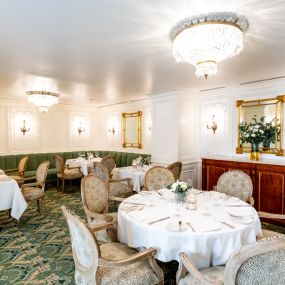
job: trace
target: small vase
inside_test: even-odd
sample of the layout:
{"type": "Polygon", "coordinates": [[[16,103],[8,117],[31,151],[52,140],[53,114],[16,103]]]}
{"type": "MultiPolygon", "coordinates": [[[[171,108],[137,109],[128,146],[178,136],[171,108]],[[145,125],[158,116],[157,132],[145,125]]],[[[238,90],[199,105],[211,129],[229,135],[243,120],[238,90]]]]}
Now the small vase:
{"type": "Polygon", "coordinates": [[[187,192],[175,192],[175,199],[176,201],[181,203],[185,203],[186,201],[187,192]]]}
{"type": "Polygon", "coordinates": [[[257,143],[252,143],[251,146],[250,160],[253,160],[258,161],[259,159],[259,144],[257,143]]]}

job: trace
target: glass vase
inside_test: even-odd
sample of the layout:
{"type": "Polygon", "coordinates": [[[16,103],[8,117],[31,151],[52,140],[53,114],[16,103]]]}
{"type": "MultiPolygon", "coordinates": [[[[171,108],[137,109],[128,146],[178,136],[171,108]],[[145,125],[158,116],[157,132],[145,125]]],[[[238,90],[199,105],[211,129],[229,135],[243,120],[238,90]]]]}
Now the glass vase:
{"type": "Polygon", "coordinates": [[[253,160],[258,161],[259,159],[259,144],[257,143],[252,143],[251,146],[250,160],[253,160]]]}
{"type": "Polygon", "coordinates": [[[186,201],[187,192],[175,192],[175,198],[176,202],[183,203],[187,202],[186,201]]]}

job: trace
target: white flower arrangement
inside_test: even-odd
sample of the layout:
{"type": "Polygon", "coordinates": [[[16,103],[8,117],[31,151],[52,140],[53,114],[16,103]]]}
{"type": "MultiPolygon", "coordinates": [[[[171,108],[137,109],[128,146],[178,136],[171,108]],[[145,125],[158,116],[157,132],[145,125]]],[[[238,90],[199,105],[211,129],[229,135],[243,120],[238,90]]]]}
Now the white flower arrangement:
{"type": "Polygon", "coordinates": [[[184,193],[188,191],[188,189],[191,189],[192,188],[189,184],[185,182],[184,182],[179,181],[175,182],[168,187],[172,192],[177,193],[184,193]]]}

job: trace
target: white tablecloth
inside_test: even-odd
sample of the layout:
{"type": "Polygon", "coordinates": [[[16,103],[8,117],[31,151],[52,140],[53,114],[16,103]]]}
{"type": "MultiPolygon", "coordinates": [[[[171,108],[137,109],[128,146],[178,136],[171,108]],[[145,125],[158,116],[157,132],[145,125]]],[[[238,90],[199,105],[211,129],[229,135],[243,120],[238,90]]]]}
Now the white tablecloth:
{"type": "Polygon", "coordinates": [[[16,181],[12,179],[5,175],[0,175],[0,210],[4,210],[11,209],[11,216],[18,220],[26,209],[27,207],[27,203],[16,181]]]}
{"type": "Polygon", "coordinates": [[[207,191],[196,195],[197,203],[197,210],[187,210],[187,202],[180,210],[182,218],[177,216],[179,207],[169,189],[162,190],[163,198],[156,193],[142,195],[142,192],[127,199],[120,205],[118,213],[118,237],[121,243],[125,243],[132,247],[138,248],[145,247],[155,247],[158,251],[156,258],[161,261],[166,262],[173,260],[179,261],[179,252],[187,252],[192,258],[199,269],[217,265],[224,265],[232,253],[237,250],[242,246],[256,241],[256,235],[262,234],[260,221],[254,208],[237,199],[233,201],[223,194],[214,192],[209,195],[207,191]],[[246,218],[241,221],[233,220],[227,211],[234,210],[240,213],[251,211],[252,215],[250,219],[246,218]],[[153,219],[171,217],[167,219],[150,225],[147,223],[153,219]],[[185,228],[185,231],[179,231],[179,220],[182,220],[182,229],[185,228]],[[128,204],[127,202],[141,203],[147,205],[128,204]],[[234,227],[234,229],[220,222],[225,222],[234,227]],[[233,207],[233,205],[246,205],[243,207],[233,207]],[[149,205],[150,197],[154,206],[149,205]],[[188,223],[194,228],[195,232],[193,232],[188,223]],[[224,206],[230,202],[229,206],[224,206]],[[138,206],[137,210],[133,209],[138,206]]]}
{"type": "Polygon", "coordinates": [[[67,165],[70,167],[81,167],[81,170],[84,176],[88,175],[88,167],[94,168],[92,167],[94,167],[93,163],[96,162],[101,162],[102,158],[98,157],[94,158],[91,160],[87,160],[81,157],[74,159],[67,159],[65,163],[67,165]]]}
{"type": "Polygon", "coordinates": [[[144,179],[146,172],[153,166],[145,166],[142,168],[134,168],[131,166],[127,167],[125,167],[117,168],[113,169],[112,174],[113,172],[113,179],[118,179],[131,178],[134,187],[134,191],[139,192],[140,192],[141,187],[144,185],[144,179]]]}

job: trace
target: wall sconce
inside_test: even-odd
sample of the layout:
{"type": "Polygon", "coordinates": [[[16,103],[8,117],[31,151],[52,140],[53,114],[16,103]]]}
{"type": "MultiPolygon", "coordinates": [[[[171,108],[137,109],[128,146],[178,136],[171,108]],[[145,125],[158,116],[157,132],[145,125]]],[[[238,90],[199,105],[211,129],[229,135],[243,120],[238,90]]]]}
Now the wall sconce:
{"type": "Polygon", "coordinates": [[[217,129],[217,124],[215,120],[215,115],[213,115],[212,118],[212,124],[210,127],[207,123],[207,129],[212,129],[213,133],[215,134],[215,133],[217,129]]]}
{"type": "Polygon", "coordinates": [[[112,129],[107,130],[114,135],[115,133],[115,128],[113,126],[112,129]]]}
{"type": "Polygon", "coordinates": [[[27,121],[23,120],[23,125],[20,129],[23,135],[25,135],[25,133],[30,131],[30,128],[26,128],[26,122],[27,121]]]}
{"type": "Polygon", "coordinates": [[[79,136],[82,132],[85,132],[85,128],[83,128],[81,122],[79,122],[78,132],[79,136]]]}

